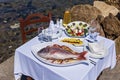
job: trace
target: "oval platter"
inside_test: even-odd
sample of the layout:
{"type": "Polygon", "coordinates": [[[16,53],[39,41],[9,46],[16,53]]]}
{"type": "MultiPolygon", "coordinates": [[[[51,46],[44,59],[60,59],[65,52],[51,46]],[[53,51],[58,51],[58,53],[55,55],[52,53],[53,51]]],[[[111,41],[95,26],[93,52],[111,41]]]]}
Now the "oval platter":
{"type": "Polygon", "coordinates": [[[32,53],[34,56],[36,58],[40,61],[46,64],[53,66],[60,67],[64,67],[71,66],[79,64],[87,64],[88,66],[88,59],[87,55],[85,55],[86,59],[87,60],[71,60],[68,62],[65,61],[65,62],[61,64],[59,63],[58,62],[58,61],[53,62],[55,63],[51,62],[51,60],[46,59],[39,56],[37,53],[39,50],[47,46],[55,44],[64,45],[69,47],[78,52],[81,52],[81,50],[77,49],[73,46],[69,44],[61,42],[53,42],[55,43],[51,42],[45,42],[47,43],[43,43],[32,46],[31,49],[32,53]]]}

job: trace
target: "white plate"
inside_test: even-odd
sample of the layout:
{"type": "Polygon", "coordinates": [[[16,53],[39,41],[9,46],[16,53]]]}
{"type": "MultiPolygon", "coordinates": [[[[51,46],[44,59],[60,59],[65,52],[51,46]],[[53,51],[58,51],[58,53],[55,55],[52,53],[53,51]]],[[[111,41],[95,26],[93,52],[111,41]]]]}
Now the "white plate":
{"type": "Polygon", "coordinates": [[[69,26],[72,31],[73,31],[74,35],[71,35],[69,32],[68,34],[69,30],[67,31],[68,28],[66,27],[65,32],[68,36],[73,37],[86,37],[84,36],[88,35],[88,30],[90,26],[90,25],[85,22],[81,21],[73,21],[75,22],[70,22],[67,26],[69,26]],[[76,28],[79,28],[79,32],[83,31],[82,34],[78,35],[76,35],[78,32],[76,28]],[[85,30],[87,31],[85,35],[84,29],[85,30]],[[83,26],[86,25],[86,27],[83,26]],[[81,25],[78,24],[83,24],[81,25]],[[74,24],[76,25],[73,25],[74,24]],[[76,33],[76,34],[75,35],[75,33],[76,33]]]}
{"type": "Polygon", "coordinates": [[[104,51],[95,53],[93,53],[89,50],[87,50],[88,52],[89,57],[96,58],[96,59],[103,58],[106,56],[107,56],[108,52],[106,48],[104,46],[104,51]]]}
{"type": "Polygon", "coordinates": [[[38,56],[37,52],[41,49],[49,45],[57,44],[62,45],[68,46],[70,48],[77,52],[81,52],[81,50],[77,48],[76,48],[72,45],[66,43],[58,42],[45,42],[47,43],[43,43],[35,45],[31,47],[31,50],[33,54],[37,59],[46,64],[54,66],[62,67],[74,65],[82,63],[83,64],[87,64],[88,66],[88,59],[87,55],[85,55],[86,59],[87,60],[77,60],[73,62],[61,64],[55,63],[53,63],[49,60],[43,58],[39,56],[38,56]]]}

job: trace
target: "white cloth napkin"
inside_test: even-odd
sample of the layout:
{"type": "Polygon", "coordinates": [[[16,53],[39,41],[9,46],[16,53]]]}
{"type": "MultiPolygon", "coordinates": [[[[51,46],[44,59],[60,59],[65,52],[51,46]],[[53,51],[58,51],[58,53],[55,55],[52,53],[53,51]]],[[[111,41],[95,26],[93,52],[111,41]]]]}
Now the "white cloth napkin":
{"type": "Polygon", "coordinates": [[[88,46],[91,52],[95,54],[102,55],[106,52],[105,49],[104,45],[104,41],[100,41],[98,42],[92,43],[88,43],[88,46]]]}

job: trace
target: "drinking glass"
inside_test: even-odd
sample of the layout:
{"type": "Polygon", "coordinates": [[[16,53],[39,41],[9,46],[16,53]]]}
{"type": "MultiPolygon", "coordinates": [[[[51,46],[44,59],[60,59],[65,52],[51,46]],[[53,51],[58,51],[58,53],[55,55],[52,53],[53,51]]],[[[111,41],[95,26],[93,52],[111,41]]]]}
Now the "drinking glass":
{"type": "Polygon", "coordinates": [[[39,27],[38,30],[38,39],[40,42],[44,42],[44,40],[43,40],[45,35],[44,28],[45,27],[39,27]]]}
{"type": "MultiPolygon", "coordinates": [[[[57,39],[61,37],[60,33],[61,35],[61,31],[60,22],[59,18],[57,18],[56,23],[52,25],[49,26],[51,27],[48,27],[52,30],[50,30],[53,35],[52,34],[52,39],[57,39]]],[[[54,22],[50,23],[52,24],[54,22]]]]}
{"type": "Polygon", "coordinates": [[[90,27],[89,30],[89,35],[90,39],[95,40],[93,41],[97,41],[97,36],[100,34],[97,32],[97,28],[95,27],[90,27]]]}
{"type": "Polygon", "coordinates": [[[96,19],[92,19],[89,24],[90,24],[89,33],[90,40],[91,38],[93,41],[97,41],[97,37],[99,34],[98,29],[97,25],[98,27],[98,23],[96,19]]]}
{"type": "Polygon", "coordinates": [[[38,38],[41,43],[43,42],[47,42],[52,41],[52,37],[53,33],[52,29],[49,28],[45,29],[43,27],[39,27],[41,28],[38,28],[38,38]]]}
{"type": "Polygon", "coordinates": [[[45,41],[47,42],[52,41],[53,31],[51,28],[49,28],[45,29],[44,33],[45,31],[45,36],[46,40],[45,41]]]}

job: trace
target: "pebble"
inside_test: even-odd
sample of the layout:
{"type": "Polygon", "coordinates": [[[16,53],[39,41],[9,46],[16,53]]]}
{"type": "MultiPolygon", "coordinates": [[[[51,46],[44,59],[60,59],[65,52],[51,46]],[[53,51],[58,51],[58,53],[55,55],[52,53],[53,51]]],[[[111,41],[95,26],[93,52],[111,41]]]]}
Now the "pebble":
{"type": "Polygon", "coordinates": [[[19,28],[20,26],[20,24],[18,23],[16,23],[10,26],[10,28],[14,29],[15,28],[19,28]]]}
{"type": "Polygon", "coordinates": [[[12,46],[8,46],[8,48],[12,48],[12,46]]]}

